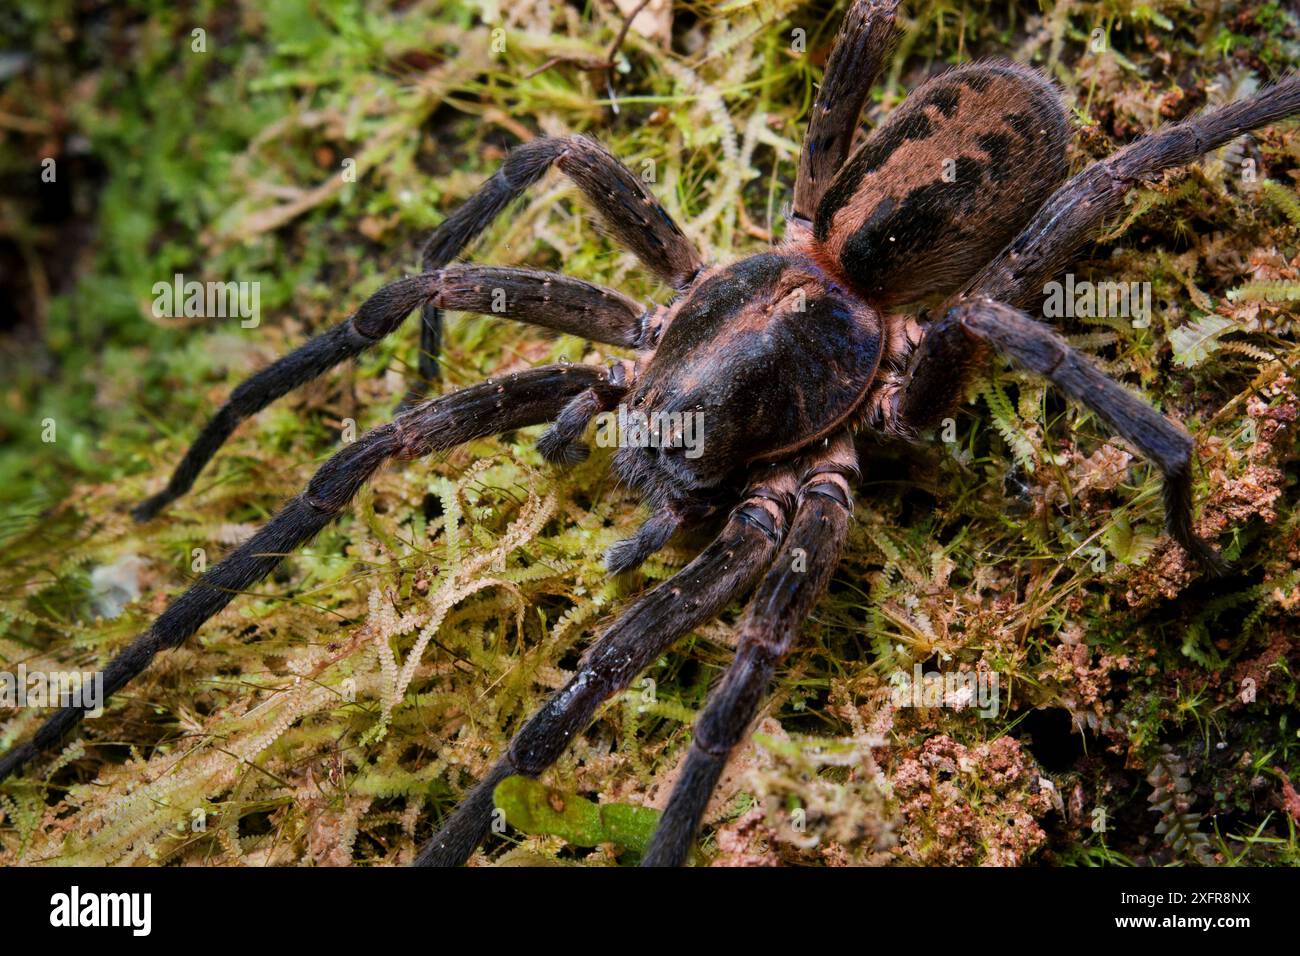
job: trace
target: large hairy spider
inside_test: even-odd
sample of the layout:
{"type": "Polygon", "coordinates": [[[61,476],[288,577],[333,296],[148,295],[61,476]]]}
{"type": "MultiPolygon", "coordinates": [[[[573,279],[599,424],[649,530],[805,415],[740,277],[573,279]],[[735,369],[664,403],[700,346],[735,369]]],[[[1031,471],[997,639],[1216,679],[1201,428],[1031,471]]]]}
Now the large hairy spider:
{"type": "MultiPolygon", "coordinates": [[[[613,465],[649,506],[649,520],[606,556],[611,574],[635,568],[680,529],[714,520],[722,529],[684,569],[634,601],[589,647],[572,679],[519,729],[507,751],[419,853],[420,864],[462,864],[489,830],[494,786],[511,774],[540,775],[592,720],[597,708],[678,640],[756,584],[741,623],[735,658],[697,721],[689,754],[643,862],[682,864],[720,772],[760,707],[772,675],[826,586],[845,542],[860,463],[855,437],[908,438],[950,416],[988,348],[1053,382],[1066,396],[1087,406],[1160,467],[1169,535],[1212,570],[1220,559],[1192,530],[1192,436],[1098,370],[1055,332],[1021,311],[1139,183],[1260,126],[1300,112],[1300,78],[1290,77],[1253,97],[1154,132],[1066,180],[1069,127],[1057,89],[1042,74],[1011,62],[976,62],[925,81],[850,155],[863,104],[892,47],[897,0],[857,0],[842,25],[804,137],[786,238],[770,251],[727,264],[707,264],[638,178],[596,142],[580,137],[545,138],[515,148],[492,177],[433,233],[423,248],[423,272],[385,285],[348,318],[241,384],[200,434],[165,488],[134,511],[146,521],[187,489],[239,422],[390,334],[419,307],[425,375],[435,375],[443,308],[498,314],[629,350],[637,357],[605,366],[555,365],[518,373],[417,404],[334,455],[274,518],[177,598],[104,672],[104,691],[112,695],[143,671],[159,651],[180,646],[214,615],[332,521],[388,459],[416,459],[479,437],[552,421],[538,445],[546,459],[564,465],[584,456],[583,433],[600,412],[703,415],[703,452],[695,456],[672,440],[620,447],[613,465]],[[523,269],[451,264],[469,243],[553,165],[573,179],[616,238],[678,292],[670,304],[649,308],[582,280],[523,269]]],[[[0,760],[0,780],[57,743],[84,715],[67,707],[0,760]]]]}

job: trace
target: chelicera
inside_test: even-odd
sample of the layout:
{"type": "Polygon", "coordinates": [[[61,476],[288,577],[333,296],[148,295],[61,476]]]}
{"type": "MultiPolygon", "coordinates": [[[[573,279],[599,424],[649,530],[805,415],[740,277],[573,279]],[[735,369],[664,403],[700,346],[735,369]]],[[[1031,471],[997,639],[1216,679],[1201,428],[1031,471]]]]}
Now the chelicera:
{"type": "MultiPolygon", "coordinates": [[[[157,652],[183,644],[207,620],[335,518],[386,460],[417,458],[471,439],[551,421],[539,447],[557,465],[580,460],[593,417],[620,407],[648,415],[702,415],[702,453],[690,456],[672,440],[619,448],[613,465],[649,506],[646,523],[607,555],[612,573],[636,567],[680,529],[715,521],[717,535],[683,570],[633,601],[588,648],[571,680],[520,727],[506,753],[424,846],[419,863],[463,863],[488,832],[494,787],[509,774],[541,775],[607,700],[675,642],[752,588],[733,661],[697,721],[688,755],[644,863],[682,864],[720,771],[758,712],[776,666],[827,585],[847,536],[860,463],[856,437],[906,439],[931,429],[960,403],[970,376],[990,349],[1048,379],[1070,399],[1085,404],[1156,464],[1163,473],[1168,532],[1211,571],[1221,564],[1215,550],[1192,531],[1192,438],[1023,311],[1137,184],[1260,126],[1300,112],[1300,79],[1291,77],[1244,100],[1149,134],[1067,180],[1069,125],[1057,89],[1034,69],[1005,62],[977,62],[943,72],[921,85],[854,152],[850,150],[867,94],[891,51],[897,0],[853,2],[831,53],[805,136],[786,236],[773,250],[727,264],[708,265],[638,178],[596,142],[580,137],[545,138],[517,147],[475,195],[445,220],[423,247],[423,272],[384,286],[347,319],[241,384],[199,436],[164,489],[135,510],[146,521],[185,491],[236,426],[272,401],[376,343],[420,309],[423,377],[434,379],[445,308],[506,316],[628,350],[636,357],[606,366],[556,365],[521,372],[413,405],[333,456],[272,520],[180,596],[104,670],[105,692],[117,692],[150,664],[157,652]],[[617,239],[678,293],[669,304],[652,308],[578,279],[528,270],[452,263],[474,238],[552,166],[575,181],[617,239]]],[[[1,779],[55,745],[84,715],[68,707],[0,760],[1,779]]]]}

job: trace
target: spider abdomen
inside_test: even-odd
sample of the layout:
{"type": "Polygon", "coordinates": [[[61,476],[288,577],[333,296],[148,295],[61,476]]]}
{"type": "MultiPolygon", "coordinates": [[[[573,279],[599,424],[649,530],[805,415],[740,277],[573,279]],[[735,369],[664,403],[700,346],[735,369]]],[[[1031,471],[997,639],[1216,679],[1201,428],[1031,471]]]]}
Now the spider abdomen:
{"type": "Polygon", "coordinates": [[[856,151],[833,180],[815,211],[812,252],[878,307],[892,307],[955,291],[1008,242],[1065,177],[1069,129],[1059,96],[1048,79],[1032,69],[1002,61],[972,63],[943,73],[920,86],[856,151]]]}
{"type": "Polygon", "coordinates": [[[872,308],[838,285],[809,258],[778,251],[751,257],[709,274],[668,313],[669,325],[629,401],[632,411],[647,416],[697,416],[702,440],[696,456],[681,447],[624,448],[619,454],[619,468],[630,478],[660,477],[680,492],[713,486],[755,461],[773,460],[794,452],[829,433],[853,414],[871,383],[882,357],[883,333],[880,317],[872,308]]]}

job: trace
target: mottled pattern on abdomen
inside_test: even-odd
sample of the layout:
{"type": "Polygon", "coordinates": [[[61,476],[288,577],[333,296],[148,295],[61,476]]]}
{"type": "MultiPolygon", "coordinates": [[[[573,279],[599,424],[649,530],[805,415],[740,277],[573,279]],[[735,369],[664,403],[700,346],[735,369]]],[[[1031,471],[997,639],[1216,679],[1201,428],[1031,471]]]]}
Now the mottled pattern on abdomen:
{"type": "Polygon", "coordinates": [[[1037,71],[1002,60],[957,67],[921,85],[848,160],[818,204],[814,224],[817,258],[843,275],[877,307],[890,307],[953,292],[994,256],[1064,179],[1069,128],[1061,101],[1049,80],[1037,71]]]}

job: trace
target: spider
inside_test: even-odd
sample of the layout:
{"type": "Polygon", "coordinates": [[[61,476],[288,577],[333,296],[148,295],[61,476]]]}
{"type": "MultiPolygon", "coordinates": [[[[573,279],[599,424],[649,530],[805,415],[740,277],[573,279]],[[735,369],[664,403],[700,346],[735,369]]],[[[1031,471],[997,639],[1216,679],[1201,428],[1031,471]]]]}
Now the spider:
{"type": "MultiPolygon", "coordinates": [[[[412,406],[335,454],[269,522],[171,603],[148,630],[105,667],[104,691],[111,696],[143,671],[160,651],[182,645],[210,618],[333,520],[386,461],[418,458],[479,437],[551,422],[537,444],[545,459],[562,466],[585,456],[584,432],[600,413],[701,414],[706,427],[701,455],[672,441],[624,443],[612,466],[649,506],[648,520],[606,554],[610,573],[632,570],[686,527],[707,526],[717,534],[684,569],[634,600],[585,652],[572,678],[520,727],[505,753],[420,851],[418,864],[461,865],[488,833],[496,784],[511,774],[539,776],[592,720],[597,708],[682,637],[752,589],[732,662],[699,715],[684,765],[642,863],[683,864],[721,770],[758,713],[775,670],[830,580],[847,536],[860,464],[859,437],[906,440],[934,427],[961,403],[971,376],[991,350],[1042,377],[1097,414],[1162,472],[1167,532],[1211,572],[1222,564],[1215,550],[1192,531],[1192,436],[1103,373],[1050,328],[1022,311],[1138,184],[1257,127],[1300,112],[1300,78],[1291,76],[1256,95],[1149,134],[1067,180],[1069,125],[1056,87],[1031,67],[983,60],[945,71],[919,86],[856,150],[850,151],[866,97],[892,51],[898,0],[858,0],[850,6],[828,61],[803,142],[785,238],[770,250],[727,264],[708,264],[638,178],[595,141],[577,136],[538,139],[515,148],[481,189],[437,227],[422,249],[422,272],[385,285],[346,319],[242,383],[200,433],[163,490],[134,510],[145,521],[183,493],[239,423],[283,395],[376,343],[420,309],[423,377],[436,377],[444,308],[502,315],[624,349],[636,356],[607,365],[554,365],[518,372],[412,406]],[[573,180],[617,239],[678,293],[668,304],[647,308],[614,291],[573,278],[524,269],[452,263],[473,239],[553,165],[573,180]]],[[[1,780],[58,742],[84,715],[66,707],[0,760],[1,780]]]]}

